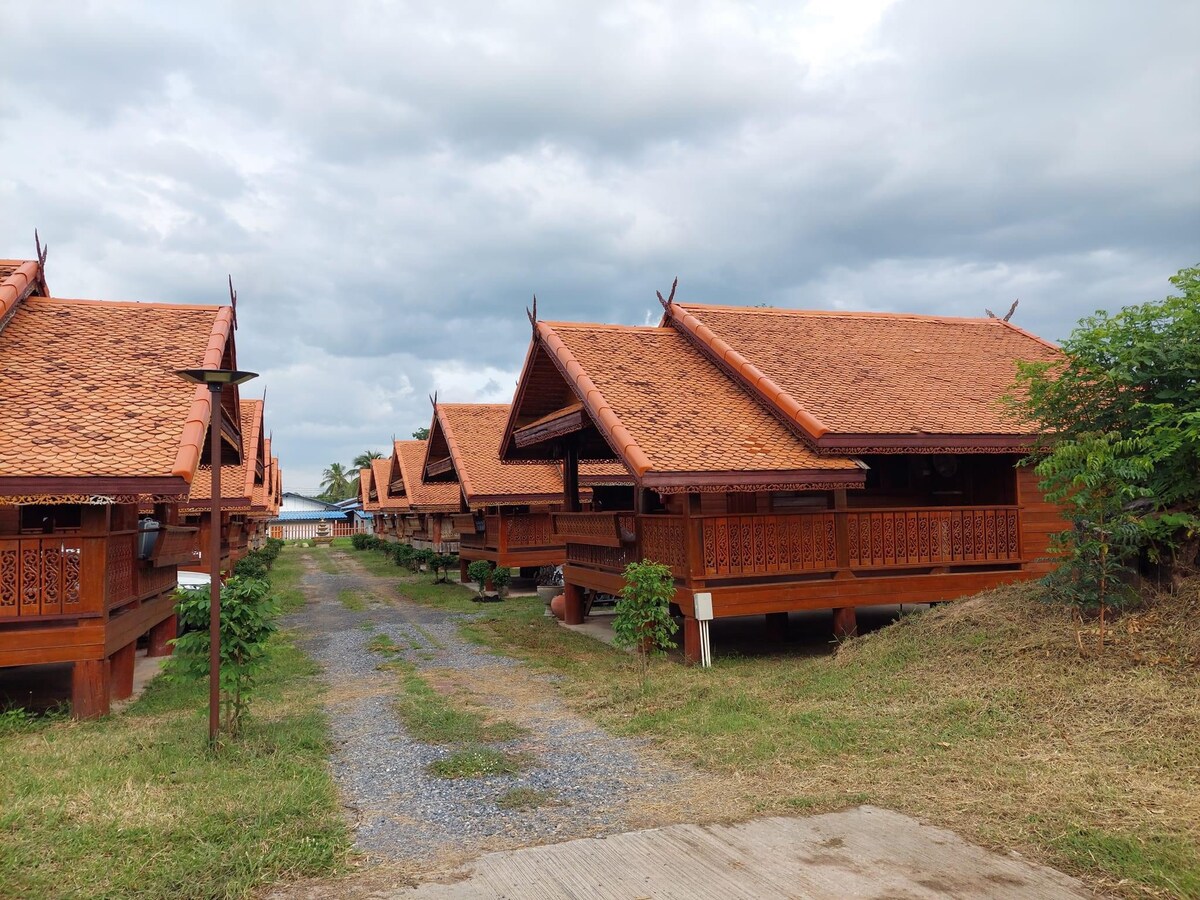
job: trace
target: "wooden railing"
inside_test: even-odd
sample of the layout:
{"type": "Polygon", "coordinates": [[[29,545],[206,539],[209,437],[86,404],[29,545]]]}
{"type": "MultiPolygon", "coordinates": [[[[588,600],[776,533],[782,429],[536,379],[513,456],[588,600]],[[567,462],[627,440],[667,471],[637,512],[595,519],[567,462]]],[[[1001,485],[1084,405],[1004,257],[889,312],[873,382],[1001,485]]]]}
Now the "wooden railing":
{"type": "Polygon", "coordinates": [[[150,559],[151,564],[155,567],[161,567],[175,565],[186,565],[192,562],[198,549],[199,529],[192,527],[160,525],[157,530],[157,537],[150,559]]]}
{"type": "Polygon", "coordinates": [[[484,532],[478,532],[475,518],[464,515],[454,517],[453,523],[461,538],[463,547],[503,551],[562,546],[562,537],[555,533],[550,513],[534,513],[510,515],[484,515],[484,532]]]}
{"type": "Polygon", "coordinates": [[[909,566],[987,562],[1016,562],[1021,560],[1019,509],[1014,506],[1002,507],[949,507],[945,508],[855,511],[845,512],[850,567],[866,569],[909,566]]]}
{"type": "Polygon", "coordinates": [[[1019,508],[1012,506],[826,510],[799,513],[695,516],[600,513],[553,513],[555,533],[568,544],[568,563],[607,569],[618,569],[631,560],[646,558],[668,565],[678,579],[758,578],[823,573],[999,564],[1022,563],[1019,508]],[[630,534],[636,517],[636,537],[630,534]]]}
{"type": "Polygon", "coordinates": [[[145,569],[149,573],[165,573],[161,579],[141,575],[137,561],[139,531],[129,530],[102,534],[66,534],[0,537],[0,620],[95,616],[144,596],[160,582],[174,584],[174,571],[167,566],[145,569]]]}

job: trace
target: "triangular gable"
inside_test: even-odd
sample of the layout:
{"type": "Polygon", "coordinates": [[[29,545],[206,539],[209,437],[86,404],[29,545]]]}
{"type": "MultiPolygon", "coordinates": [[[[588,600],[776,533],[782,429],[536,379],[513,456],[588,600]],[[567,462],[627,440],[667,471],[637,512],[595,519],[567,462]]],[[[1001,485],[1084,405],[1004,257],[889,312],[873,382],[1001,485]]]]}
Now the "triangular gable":
{"type": "Polygon", "coordinates": [[[460,488],[457,483],[424,482],[421,477],[426,451],[426,440],[407,440],[394,442],[392,477],[389,487],[390,498],[405,501],[414,512],[458,512],[461,508],[460,488]]]}

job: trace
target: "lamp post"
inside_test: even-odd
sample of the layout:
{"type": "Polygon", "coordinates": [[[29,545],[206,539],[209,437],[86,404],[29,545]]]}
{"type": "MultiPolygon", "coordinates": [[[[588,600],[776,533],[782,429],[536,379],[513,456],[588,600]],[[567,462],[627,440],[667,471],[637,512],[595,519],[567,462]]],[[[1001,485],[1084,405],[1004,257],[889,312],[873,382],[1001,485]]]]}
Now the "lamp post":
{"type": "Polygon", "coordinates": [[[216,746],[219,729],[220,617],[221,500],[221,437],[222,421],[221,392],[223,387],[239,385],[257,377],[257,373],[220,369],[187,369],[175,373],[190,382],[207,386],[210,392],[210,436],[211,502],[209,548],[210,596],[210,674],[209,711],[209,740],[211,745],[216,746]]]}

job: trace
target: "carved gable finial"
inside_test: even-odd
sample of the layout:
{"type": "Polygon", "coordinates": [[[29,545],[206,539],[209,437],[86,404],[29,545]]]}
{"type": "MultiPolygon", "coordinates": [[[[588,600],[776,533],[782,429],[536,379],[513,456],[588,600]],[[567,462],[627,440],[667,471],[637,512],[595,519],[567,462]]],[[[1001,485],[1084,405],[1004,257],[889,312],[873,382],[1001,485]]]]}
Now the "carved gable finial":
{"type": "Polygon", "coordinates": [[[238,326],[237,313],[237,293],[233,286],[231,273],[228,276],[228,282],[231,305],[233,312],[233,320],[234,328],[236,331],[238,326]]]}
{"type": "Polygon", "coordinates": [[[532,328],[536,333],[537,321],[537,301],[536,294],[533,294],[532,309],[531,311],[527,306],[526,312],[532,328]]]}
{"type": "Polygon", "coordinates": [[[42,271],[44,276],[44,269],[48,251],[48,244],[43,246],[40,241],[40,236],[38,231],[35,227],[35,245],[39,266],[42,271]]]}
{"type": "Polygon", "coordinates": [[[668,311],[673,303],[678,283],[678,278],[677,275],[672,284],[669,296],[664,299],[660,291],[656,291],[656,295],[663,308],[668,311]]]}

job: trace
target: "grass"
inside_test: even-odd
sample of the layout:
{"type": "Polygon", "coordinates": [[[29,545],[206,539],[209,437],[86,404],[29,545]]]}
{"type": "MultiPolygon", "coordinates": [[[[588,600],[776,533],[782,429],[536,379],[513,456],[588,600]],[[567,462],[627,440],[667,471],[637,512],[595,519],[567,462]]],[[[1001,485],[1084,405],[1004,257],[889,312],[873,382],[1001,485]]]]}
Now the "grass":
{"type": "Polygon", "coordinates": [[[517,774],[531,763],[527,754],[510,753],[483,746],[473,746],[459,750],[444,758],[433,762],[427,767],[427,771],[436,777],[451,779],[482,778],[517,774]]]}
{"type": "Polygon", "coordinates": [[[412,665],[401,660],[394,660],[390,667],[400,673],[401,694],[396,701],[396,710],[401,720],[411,735],[422,742],[434,744],[482,744],[512,741],[526,734],[526,730],[511,722],[501,719],[491,719],[461,696],[451,697],[434,689],[415,669],[412,665]]]}
{"type": "MultiPolygon", "coordinates": [[[[510,599],[463,626],[467,636],[560,676],[558,688],[572,705],[615,733],[649,738],[672,757],[717,776],[727,793],[729,818],[782,813],[816,813],[866,802],[907,812],[989,846],[1014,849],[1126,895],[1200,896],[1200,741],[1200,637],[1194,623],[1200,612],[1200,581],[1188,593],[1116,622],[1113,647],[1103,656],[1080,657],[1073,626],[1066,613],[1041,604],[1032,586],[1016,586],[903,619],[891,627],[844,644],[833,655],[720,656],[712,670],[687,669],[670,660],[653,663],[650,690],[642,692],[630,657],[542,618],[540,604],[528,610],[510,599]]],[[[457,610],[465,601],[448,591],[440,595],[423,592],[423,601],[457,610]]]]}
{"type": "Polygon", "coordinates": [[[286,613],[300,609],[306,602],[306,597],[300,586],[300,582],[303,575],[302,553],[306,551],[289,548],[277,557],[270,574],[273,590],[280,603],[281,612],[286,613]]]}
{"type": "MultiPolygon", "coordinates": [[[[214,754],[207,748],[205,720],[206,685],[156,679],[138,700],[120,714],[89,722],[8,716],[8,727],[0,730],[0,834],[0,893],[6,896],[241,897],[268,883],[337,873],[346,867],[350,840],[327,767],[328,733],[312,663],[285,632],[274,636],[243,738],[214,754]]],[[[281,556],[272,575],[285,594],[292,576],[287,553],[281,556]]]]}
{"type": "Polygon", "coordinates": [[[343,589],[339,591],[338,598],[343,607],[351,611],[361,612],[366,609],[367,604],[361,593],[353,589],[343,589]]]}
{"type": "Polygon", "coordinates": [[[497,798],[496,803],[501,809],[530,809],[555,803],[556,797],[556,792],[525,787],[518,787],[506,791],[497,798]]]}

